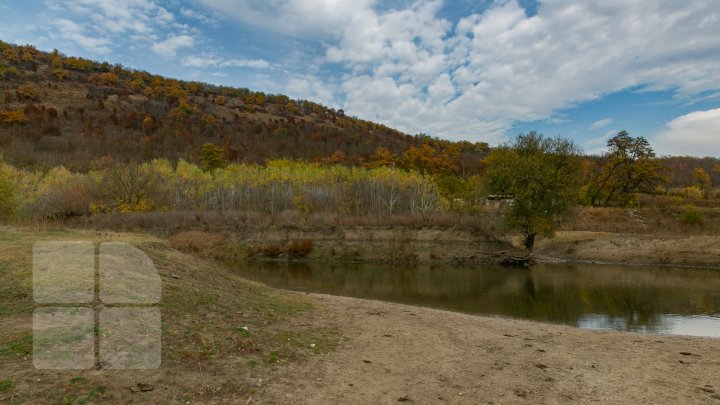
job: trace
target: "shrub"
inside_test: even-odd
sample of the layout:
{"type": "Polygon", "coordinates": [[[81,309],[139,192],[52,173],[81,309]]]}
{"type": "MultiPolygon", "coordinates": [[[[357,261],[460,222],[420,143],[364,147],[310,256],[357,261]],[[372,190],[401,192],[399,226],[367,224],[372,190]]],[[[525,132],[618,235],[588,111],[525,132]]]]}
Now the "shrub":
{"type": "Polygon", "coordinates": [[[261,249],[262,254],[267,257],[272,258],[276,258],[283,254],[284,252],[281,246],[276,244],[270,244],[263,246],[261,249]]]}
{"type": "Polygon", "coordinates": [[[15,212],[14,199],[15,190],[14,189],[14,185],[10,178],[9,173],[0,166],[0,221],[5,221],[11,218],[15,212]]]}
{"type": "MultiPolygon", "coordinates": [[[[89,180],[83,177],[74,176],[66,179],[58,179],[58,182],[51,184],[39,195],[32,205],[31,210],[36,217],[49,218],[65,218],[88,215],[93,202],[94,186],[89,180]]],[[[54,182],[54,178],[49,180],[54,182]]]]}
{"type": "Polygon", "coordinates": [[[29,122],[29,119],[25,113],[23,108],[19,108],[9,111],[0,111],[0,124],[23,124],[29,122]]]}
{"type": "Polygon", "coordinates": [[[18,87],[16,91],[16,95],[19,100],[26,100],[35,101],[39,100],[38,92],[36,87],[31,84],[23,85],[18,87]]]}
{"type": "Polygon", "coordinates": [[[117,84],[118,80],[118,76],[110,72],[98,74],[91,74],[88,78],[91,83],[102,86],[111,86],[117,84]]]}
{"type": "Polygon", "coordinates": [[[702,214],[694,205],[688,204],[683,211],[680,216],[680,221],[687,225],[699,225],[704,222],[702,214]]]}
{"type": "Polygon", "coordinates": [[[305,239],[301,240],[295,240],[288,243],[287,248],[287,253],[289,257],[296,258],[303,258],[307,256],[313,249],[313,241],[309,239],[305,239]]]}

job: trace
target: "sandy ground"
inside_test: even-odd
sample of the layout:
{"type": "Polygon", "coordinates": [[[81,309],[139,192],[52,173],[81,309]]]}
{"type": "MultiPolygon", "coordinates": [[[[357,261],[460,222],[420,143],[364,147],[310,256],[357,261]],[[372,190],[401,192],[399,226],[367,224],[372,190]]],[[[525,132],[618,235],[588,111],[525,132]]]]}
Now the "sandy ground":
{"type": "Polygon", "coordinates": [[[386,404],[404,402],[424,404],[447,403],[469,404],[484,403],[720,403],[720,340],[583,330],[562,326],[469,315],[381,302],[312,294],[321,303],[320,318],[307,322],[336,323],[346,338],[337,351],[305,363],[288,365],[289,369],[265,383],[252,403],[371,403],[386,404]]]}
{"type": "Polygon", "coordinates": [[[554,238],[540,240],[536,245],[535,254],[540,257],[556,258],[572,261],[590,261],[612,263],[635,264],[654,264],[720,267],[720,236],[660,236],[645,234],[626,234],[599,232],[573,231],[558,232],[554,238]]]}

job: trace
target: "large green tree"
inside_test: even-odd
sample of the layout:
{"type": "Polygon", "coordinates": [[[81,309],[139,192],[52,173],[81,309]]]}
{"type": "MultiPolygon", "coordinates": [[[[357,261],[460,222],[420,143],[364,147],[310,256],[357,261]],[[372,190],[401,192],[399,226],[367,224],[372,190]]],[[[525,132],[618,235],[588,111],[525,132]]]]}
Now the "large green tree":
{"type": "Polygon", "coordinates": [[[667,182],[666,174],[667,169],[656,156],[648,141],[642,137],[631,137],[628,132],[622,131],[608,141],[609,152],[604,156],[605,162],[598,174],[584,189],[584,198],[593,205],[606,205],[614,204],[624,206],[631,203],[636,193],[641,192],[652,192],[657,186],[667,182]]]}
{"type": "Polygon", "coordinates": [[[513,201],[507,205],[503,214],[503,222],[506,228],[522,232],[525,239],[524,245],[531,254],[537,235],[553,236],[555,230],[568,216],[577,199],[581,176],[580,163],[580,150],[569,140],[558,137],[550,138],[533,131],[525,135],[519,135],[509,144],[493,149],[488,158],[489,166],[486,175],[487,186],[490,192],[511,196],[513,201]]]}

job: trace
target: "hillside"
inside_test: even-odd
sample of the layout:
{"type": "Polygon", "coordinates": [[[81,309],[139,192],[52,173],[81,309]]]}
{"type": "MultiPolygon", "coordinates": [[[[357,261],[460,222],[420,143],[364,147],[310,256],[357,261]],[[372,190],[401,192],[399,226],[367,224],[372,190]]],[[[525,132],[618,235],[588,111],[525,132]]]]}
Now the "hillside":
{"type": "Polygon", "coordinates": [[[335,110],[306,100],[292,100],[286,96],[177,80],[123,67],[64,55],[58,52],[46,53],[29,46],[16,46],[0,41],[0,145],[7,160],[20,167],[53,167],[61,164],[72,170],[85,171],[103,158],[123,162],[163,158],[196,161],[199,149],[204,143],[213,143],[224,148],[226,159],[231,162],[260,163],[279,158],[358,165],[377,159],[376,152],[381,147],[396,156],[413,149],[452,160],[454,170],[466,174],[477,173],[488,144],[456,143],[434,139],[424,135],[412,136],[379,124],[347,116],[340,110],[335,110]]]}

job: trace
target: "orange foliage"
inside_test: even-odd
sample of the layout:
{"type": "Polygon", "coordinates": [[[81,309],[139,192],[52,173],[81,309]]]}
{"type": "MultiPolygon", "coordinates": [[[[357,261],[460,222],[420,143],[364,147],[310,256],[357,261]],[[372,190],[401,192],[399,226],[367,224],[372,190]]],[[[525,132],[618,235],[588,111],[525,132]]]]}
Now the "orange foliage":
{"type": "Polygon", "coordinates": [[[7,124],[21,124],[28,123],[29,119],[22,108],[18,108],[14,110],[0,112],[0,123],[7,124]]]}
{"type": "Polygon", "coordinates": [[[90,82],[97,85],[106,86],[111,86],[117,84],[119,80],[116,74],[109,72],[98,74],[91,74],[88,78],[90,82]]]}

